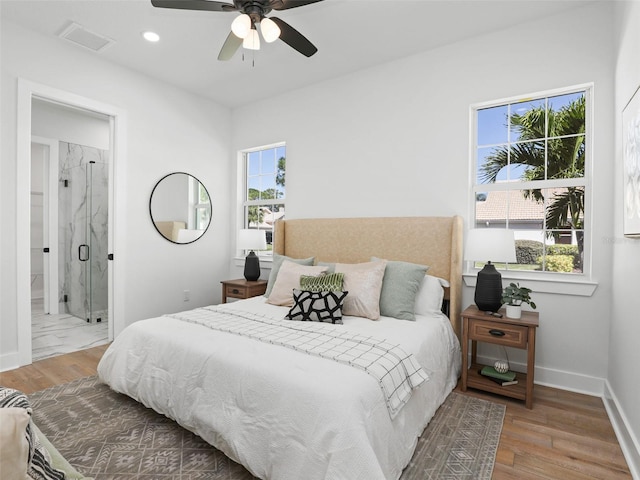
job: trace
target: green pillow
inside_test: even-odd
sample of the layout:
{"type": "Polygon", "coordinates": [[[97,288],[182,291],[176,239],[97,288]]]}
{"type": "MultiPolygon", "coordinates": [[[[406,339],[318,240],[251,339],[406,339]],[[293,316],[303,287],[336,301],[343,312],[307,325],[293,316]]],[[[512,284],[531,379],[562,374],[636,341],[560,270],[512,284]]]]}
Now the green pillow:
{"type": "MultiPolygon", "coordinates": [[[[427,266],[398,261],[388,261],[385,270],[380,297],[380,315],[414,321],[415,317],[414,309],[416,296],[427,271],[427,266]]],[[[372,261],[379,260],[372,256],[372,261]]]]}
{"type": "Polygon", "coordinates": [[[315,257],[311,257],[304,259],[295,259],[285,256],[274,253],[272,263],[271,270],[269,276],[266,290],[264,296],[269,297],[275,283],[277,276],[279,270],[283,262],[286,260],[296,263],[300,265],[311,266],[314,264],[315,257]]]}
{"type": "Polygon", "coordinates": [[[322,274],[318,276],[312,276],[302,275],[300,278],[300,290],[305,291],[319,292],[342,291],[343,289],[344,273],[331,273],[329,274],[322,274]]]}

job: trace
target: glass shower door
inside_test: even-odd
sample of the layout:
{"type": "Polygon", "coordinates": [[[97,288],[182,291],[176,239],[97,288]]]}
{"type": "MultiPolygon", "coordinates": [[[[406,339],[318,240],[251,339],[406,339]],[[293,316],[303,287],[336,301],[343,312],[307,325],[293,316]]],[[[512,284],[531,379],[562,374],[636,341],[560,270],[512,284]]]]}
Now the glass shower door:
{"type": "Polygon", "coordinates": [[[107,263],[108,211],[108,165],[105,160],[107,156],[104,150],[61,142],[61,180],[63,187],[60,191],[60,219],[61,230],[59,238],[65,244],[61,250],[65,252],[63,268],[59,269],[64,273],[62,297],[67,313],[90,322],[106,320],[108,313],[108,267],[107,263]]]}
{"type": "Polygon", "coordinates": [[[85,263],[85,286],[87,321],[95,321],[99,322],[107,318],[108,292],[107,277],[108,273],[107,254],[108,245],[107,241],[108,211],[108,174],[107,163],[92,161],[87,164],[87,209],[86,236],[88,247],[88,259],[85,263]]]}

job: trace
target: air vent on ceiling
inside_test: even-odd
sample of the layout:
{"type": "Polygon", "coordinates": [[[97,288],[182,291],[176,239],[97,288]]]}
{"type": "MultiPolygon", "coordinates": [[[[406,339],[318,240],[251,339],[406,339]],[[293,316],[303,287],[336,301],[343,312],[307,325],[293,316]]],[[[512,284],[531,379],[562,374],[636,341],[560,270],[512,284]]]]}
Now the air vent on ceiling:
{"type": "Polygon", "coordinates": [[[96,52],[101,52],[114,43],[114,40],[91,31],[80,25],[72,21],[69,26],[64,29],[59,35],[60,37],[73,43],[96,52]]]}

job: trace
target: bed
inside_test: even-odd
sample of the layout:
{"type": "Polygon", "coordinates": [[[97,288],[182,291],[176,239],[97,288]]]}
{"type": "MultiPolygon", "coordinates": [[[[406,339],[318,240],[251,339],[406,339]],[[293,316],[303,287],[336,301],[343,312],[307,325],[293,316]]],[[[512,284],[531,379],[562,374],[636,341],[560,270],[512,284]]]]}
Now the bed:
{"type": "MultiPolygon", "coordinates": [[[[105,353],[98,367],[99,378],[114,389],[175,420],[244,466],[257,478],[273,480],[325,479],[354,480],[398,479],[411,458],[421,432],[456,384],[460,371],[459,321],[461,290],[462,220],[458,217],[408,217],[400,218],[320,219],[280,220],[275,228],[271,295],[134,322],[119,335],[105,353]],[[380,315],[375,320],[347,310],[347,303],[341,304],[344,314],[330,322],[288,321],[304,292],[293,290],[294,306],[271,304],[287,272],[325,270],[317,275],[304,275],[306,280],[337,275],[356,293],[356,269],[379,270],[382,263],[385,275],[398,267],[429,266],[415,294],[414,320],[385,316],[380,293],[380,315]],[[354,356],[347,345],[367,350],[354,356]],[[436,289],[441,296],[434,305],[436,289]],[[275,256],[282,262],[275,269],[275,256]],[[311,264],[300,264],[311,258],[311,264]]],[[[365,298],[375,289],[364,288],[365,298]]],[[[349,304],[349,309],[359,308],[359,304],[349,304]]]]}

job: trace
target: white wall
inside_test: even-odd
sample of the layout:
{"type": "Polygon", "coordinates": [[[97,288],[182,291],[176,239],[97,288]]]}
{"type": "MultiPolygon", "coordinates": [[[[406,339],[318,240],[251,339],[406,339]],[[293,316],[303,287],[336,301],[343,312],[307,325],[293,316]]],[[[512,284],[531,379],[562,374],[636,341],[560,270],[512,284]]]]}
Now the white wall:
{"type": "MultiPolygon", "coordinates": [[[[596,198],[592,226],[594,243],[593,274],[599,285],[592,297],[570,296],[536,293],[534,298],[541,316],[537,348],[536,381],[601,395],[607,370],[611,280],[611,245],[603,240],[611,235],[613,199],[611,195],[612,175],[610,165],[613,142],[613,73],[612,8],[608,5],[598,5],[462,42],[299,90],[233,111],[233,150],[237,150],[282,140],[287,142],[287,218],[364,216],[461,215],[469,222],[469,104],[590,82],[595,84],[594,194],[596,198]]],[[[473,289],[465,288],[464,303],[472,303],[473,289]]],[[[514,352],[512,360],[525,361],[514,352]]]]}
{"type": "Polygon", "coordinates": [[[617,37],[615,116],[616,123],[614,177],[614,203],[613,207],[614,231],[612,236],[613,252],[612,312],[611,319],[610,348],[607,401],[614,414],[613,419],[618,418],[627,422],[620,422],[618,434],[635,477],[640,479],[640,376],[637,369],[640,364],[640,299],[638,292],[640,265],[640,240],[623,237],[622,215],[623,209],[623,160],[621,118],[623,109],[640,84],[640,2],[617,2],[615,30],[617,37]]]}
{"type": "Polygon", "coordinates": [[[220,301],[219,281],[228,275],[230,190],[229,179],[231,175],[229,165],[230,111],[225,108],[152,79],[103,61],[99,56],[56,40],[43,37],[3,20],[1,36],[2,73],[1,82],[1,120],[0,199],[2,267],[0,273],[0,369],[12,367],[17,348],[16,291],[15,283],[17,263],[26,259],[16,259],[16,153],[17,79],[22,78],[123,109],[127,115],[126,156],[117,167],[118,191],[124,193],[116,199],[116,228],[122,240],[114,253],[116,262],[123,268],[125,324],[148,317],[220,301]],[[206,186],[212,198],[213,225],[199,241],[188,245],[176,245],[165,240],[155,230],[149,216],[149,196],[156,182],[167,173],[178,170],[194,174],[206,186]],[[190,290],[191,302],[183,303],[183,290],[190,290]]]}

